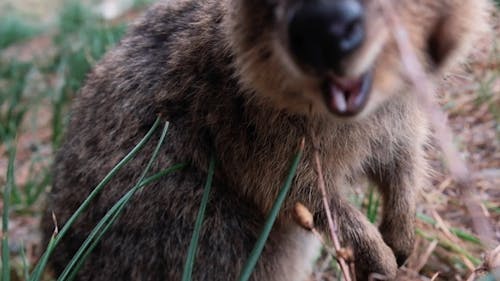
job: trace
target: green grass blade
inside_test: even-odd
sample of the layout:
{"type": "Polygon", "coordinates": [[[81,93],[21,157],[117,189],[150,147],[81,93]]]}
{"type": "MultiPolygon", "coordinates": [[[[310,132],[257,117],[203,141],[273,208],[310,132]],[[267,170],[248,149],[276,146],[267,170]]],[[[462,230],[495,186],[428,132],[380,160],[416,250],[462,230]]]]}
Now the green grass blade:
{"type": "MultiPolygon", "coordinates": [[[[467,232],[458,228],[450,227],[449,229],[451,233],[452,233],[459,238],[465,241],[471,242],[477,245],[481,245],[481,243],[480,239],[475,236],[474,235],[467,232]]],[[[417,218],[425,223],[435,226],[437,223],[435,220],[428,216],[424,214],[418,212],[417,217],[417,218]]]]}
{"type": "Polygon", "coordinates": [[[8,237],[9,210],[11,197],[10,196],[15,184],[14,179],[14,165],[16,153],[16,146],[12,143],[8,143],[8,151],[9,155],[7,172],[6,179],[7,181],[4,189],[3,198],[3,205],[2,228],[2,281],[10,281],[10,261],[8,237]]]}
{"type": "Polygon", "coordinates": [[[368,199],[368,203],[367,208],[366,215],[370,222],[373,223],[374,221],[372,219],[372,211],[374,199],[374,188],[372,187],[371,186],[368,199]]]}
{"type": "Polygon", "coordinates": [[[54,243],[50,243],[35,268],[29,281],[39,281],[47,263],[49,257],[52,253],[55,247],[65,235],[71,226],[82,212],[87,208],[90,203],[95,197],[123,166],[129,162],[142,148],[151,138],[160,123],[160,118],[158,117],[152,127],[138,144],[114,167],[96,187],[64,225],[60,232],[54,237],[54,243]]]}
{"type": "Polygon", "coordinates": [[[379,206],[380,204],[380,196],[377,196],[376,199],[373,210],[372,217],[372,223],[375,223],[377,219],[379,206]]]}
{"type": "Polygon", "coordinates": [[[146,175],[149,171],[151,167],[158,155],[158,153],[168,131],[169,123],[166,122],[161,137],[148,163],[139,178],[136,184],[113,206],[99,222],[89,235],[68,264],[57,280],[59,281],[66,280],[70,280],[76,276],[77,271],[91,251],[110,227],[114,223],[125,206],[139,188],[146,175]]]}
{"type": "Polygon", "coordinates": [[[29,278],[29,267],[28,260],[26,256],[25,245],[23,244],[21,248],[21,254],[22,264],[23,270],[24,280],[28,280],[29,278]]]}
{"type": "Polygon", "coordinates": [[[443,239],[438,236],[429,234],[424,231],[424,230],[417,228],[416,231],[417,234],[422,237],[429,241],[437,240],[439,246],[445,249],[456,253],[465,256],[468,260],[474,264],[474,266],[478,266],[481,262],[481,261],[466,250],[458,245],[450,241],[443,239]]]}
{"type": "MultiPolygon", "coordinates": [[[[123,208],[128,200],[120,200],[116,205],[115,209],[108,214],[110,214],[109,219],[105,218],[102,219],[103,224],[99,224],[96,228],[96,232],[92,234],[92,237],[88,244],[82,244],[82,246],[77,253],[72,260],[70,264],[66,267],[65,271],[57,280],[74,280],[79,270],[95,247],[113,223],[117,219],[123,208]],[[80,249],[82,249],[81,253],[80,249]],[[67,268],[68,270],[66,273],[67,268]]],[[[129,196],[130,190],[126,196],[129,196]]]]}
{"type": "Polygon", "coordinates": [[[366,215],[368,219],[371,223],[375,223],[377,218],[379,205],[380,203],[380,198],[376,192],[374,187],[372,186],[370,189],[368,200],[367,210],[367,214],[366,215]]]}
{"type": "Polygon", "coordinates": [[[193,233],[192,239],[191,239],[185,264],[182,279],[184,281],[190,281],[192,278],[192,272],[195,258],[198,246],[199,237],[202,225],[204,218],[206,207],[207,206],[213,178],[215,167],[215,157],[213,154],[210,159],[207,178],[199,210],[197,216],[193,233]]]}
{"type": "Polygon", "coordinates": [[[156,181],[165,176],[175,171],[180,170],[186,167],[188,165],[186,164],[176,164],[171,167],[157,173],[152,176],[146,178],[140,183],[139,188],[141,188],[151,183],[156,181]]]}
{"type": "MultiPolygon", "coordinates": [[[[45,266],[41,267],[41,271],[39,272],[40,276],[35,278],[34,276],[35,270],[32,274],[28,280],[33,280],[40,281],[42,276],[41,276],[50,256],[48,255],[43,255],[40,259],[40,260],[38,264],[42,264],[45,266]]],[[[54,248],[56,245],[56,233],[54,233],[49,242],[47,248],[54,248]]]]}
{"type": "Polygon", "coordinates": [[[247,262],[243,268],[242,272],[238,280],[241,281],[248,281],[260,256],[267,240],[273,225],[277,217],[283,203],[291,187],[293,179],[296,173],[301,158],[302,156],[303,150],[302,147],[294,157],[292,163],[288,176],[269,214],[263,229],[251,253],[247,262]]]}
{"type": "Polygon", "coordinates": [[[36,35],[41,30],[33,24],[27,24],[28,21],[19,15],[15,14],[10,11],[2,15],[0,19],[0,50],[4,49],[12,45],[28,39],[36,35]]]}

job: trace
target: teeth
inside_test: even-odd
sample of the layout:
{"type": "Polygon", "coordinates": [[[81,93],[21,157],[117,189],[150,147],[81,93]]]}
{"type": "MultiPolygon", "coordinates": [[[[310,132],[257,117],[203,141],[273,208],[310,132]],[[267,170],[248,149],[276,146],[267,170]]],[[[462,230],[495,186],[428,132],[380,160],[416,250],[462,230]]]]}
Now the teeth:
{"type": "Polygon", "coordinates": [[[331,112],[340,116],[353,116],[361,111],[367,100],[371,86],[371,72],[370,72],[357,79],[341,77],[328,76],[323,89],[324,98],[327,106],[331,112]]]}
{"type": "Polygon", "coordinates": [[[343,92],[343,91],[334,85],[331,85],[331,91],[330,91],[333,98],[333,106],[341,113],[346,112],[347,110],[347,102],[346,97],[343,92]]]}

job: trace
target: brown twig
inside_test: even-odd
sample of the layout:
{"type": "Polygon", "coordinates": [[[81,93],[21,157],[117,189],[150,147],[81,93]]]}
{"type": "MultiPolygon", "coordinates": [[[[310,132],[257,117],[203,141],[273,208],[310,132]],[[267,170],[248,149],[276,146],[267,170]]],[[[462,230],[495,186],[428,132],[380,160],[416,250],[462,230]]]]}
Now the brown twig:
{"type": "Polygon", "coordinates": [[[57,218],[54,212],[51,213],[54,226],[53,234],[54,238],[59,233],[59,229],[58,225],[57,218]]]}
{"type": "Polygon", "coordinates": [[[300,226],[306,230],[311,232],[320,242],[326,250],[332,257],[336,257],[336,253],[326,242],[321,234],[317,230],[314,225],[313,215],[310,213],[309,209],[299,202],[297,202],[294,207],[293,217],[296,223],[300,226]]]}
{"type": "Polygon", "coordinates": [[[432,277],[430,281],[433,281],[437,279],[437,278],[440,274],[440,272],[436,272],[432,277]]]}
{"type": "Polygon", "coordinates": [[[476,272],[477,271],[473,271],[469,276],[466,281],[473,281],[475,280],[477,275],[476,272]]]}
{"type": "Polygon", "coordinates": [[[294,207],[293,217],[297,224],[306,230],[310,231],[320,242],[323,246],[326,251],[330,254],[329,257],[334,257],[338,263],[341,259],[349,263],[349,267],[352,280],[356,280],[354,261],[352,250],[347,248],[333,249],[328,245],[321,234],[317,230],[314,225],[313,215],[310,212],[301,202],[297,202],[294,207]]]}
{"type": "Polygon", "coordinates": [[[459,153],[453,143],[453,135],[450,129],[447,125],[447,117],[438,105],[433,98],[431,94],[435,92],[433,85],[425,73],[423,66],[419,61],[409,41],[408,35],[397,15],[391,6],[384,0],[378,0],[379,5],[386,21],[392,32],[398,48],[401,58],[409,79],[414,86],[419,96],[418,100],[422,108],[426,110],[429,116],[431,123],[435,130],[436,139],[441,147],[448,166],[449,171],[456,182],[463,201],[472,219],[474,231],[478,234],[485,246],[492,247],[495,242],[493,229],[487,218],[483,214],[476,198],[469,187],[473,186],[472,185],[470,172],[464,160],[460,157],[459,153]]]}
{"type": "MultiPolygon", "coordinates": [[[[331,211],[327,197],[325,184],[318,149],[315,142],[314,136],[313,134],[314,154],[315,166],[318,177],[318,185],[322,194],[322,198],[324,209],[326,214],[330,232],[330,234],[334,248],[337,253],[342,250],[340,243],[337,233],[337,229],[336,222],[333,217],[331,211]]],[[[348,281],[353,281],[351,276],[349,267],[344,257],[337,254],[336,256],[345,280],[348,281]]]]}
{"type": "Polygon", "coordinates": [[[418,264],[414,267],[414,271],[418,273],[419,272],[420,272],[427,262],[429,258],[434,251],[438,244],[438,242],[437,240],[433,240],[429,245],[425,252],[424,253],[420,258],[418,264]]]}

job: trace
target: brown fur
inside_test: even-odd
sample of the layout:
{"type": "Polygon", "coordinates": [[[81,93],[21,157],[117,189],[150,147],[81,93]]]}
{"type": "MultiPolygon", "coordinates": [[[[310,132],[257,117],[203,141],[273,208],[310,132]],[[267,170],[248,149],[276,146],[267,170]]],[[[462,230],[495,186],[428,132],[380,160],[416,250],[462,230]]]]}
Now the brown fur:
{"type": "MultiPolygon", "coordinates": [[[[375,78],[371,97],[365,110],[355,119],[339,119],[328,112],[322,102],[317,79],[298,66],[287,52],[284,22],[289,6],[299,0],[177,0],[157,4],[133,27],[125,38],[96,66],[75,102],[66,138],[56,158],[53,190],[50,195],[48,213],[53,210],[60,222],[65,222],[101,179],[144,135],[158,115],[171,122],[171,128],[153,170],[158,171],[176,163],[189,163],[189,167],[152,184],[136,195],[82,268],[77,280],[179,280],[200,202],[210,154],[215,151],[218,160],[214,181],[194,268],[193,280],[235,280],[250,252],[287,173],[289,161],[302,137],[314,132],[318,139],[333,213],[337,216],[342,242],[354,249],[358,280],[366,280],[369,273],[376,272],[393,277],[398,267],[412,251],[414,235],[415,193],[425,182],[426,165],[422,148],[427,136],[426,122],[404,77],[396,46],[372,0],[365,0],[367,39],[361,48],[344,62],[344,72],[356,76],[370,67],[375,67],[375,78]],[[360,176],[369,176],[380,188],[385,203],[380,231],[349,203],[342,193],[342,187],[354,184],[360,176]]],[[[430,73],[438,77],[449,64],[462,57],[484,20],[485,0],[390,0],[409,31],[411,42],[430,73]]],[[[325,230],[325,221],[313,166],[312,148],[309,141],[292,188],[252,278],[256,280],[306,280],[319,245],[312,235],[294,225],[290,213],[295,202],[300,201],[314,213],[319,228],[325,230]]],[[[60,272],[96,223],[138,178],[149,158],[157,140],[154,140],[114,178],[77,222],[57,249],[51,263],[56,272],[60,272]]],[[[43,225],[46,240],[52,232],[51,216],[46,216],[43,225]]]]}

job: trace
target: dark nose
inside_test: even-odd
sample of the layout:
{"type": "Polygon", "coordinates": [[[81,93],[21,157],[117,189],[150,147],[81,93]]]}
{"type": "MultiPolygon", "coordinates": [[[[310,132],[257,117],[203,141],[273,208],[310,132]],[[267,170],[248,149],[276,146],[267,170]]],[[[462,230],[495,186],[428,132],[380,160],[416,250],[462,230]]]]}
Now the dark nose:
{"type": "Polygon", "coordinates": [[[340,60],[357,48],[362,44],[364,38],[363,15],[363,6],[356,0],[309,0],[296,9],[290,18],[289,25],[289,42],[291,51],[299,61],[312,67],[317,71],[323,72],[329,70],[333,70],[342,72],[339,68],[340,60]]]}

